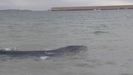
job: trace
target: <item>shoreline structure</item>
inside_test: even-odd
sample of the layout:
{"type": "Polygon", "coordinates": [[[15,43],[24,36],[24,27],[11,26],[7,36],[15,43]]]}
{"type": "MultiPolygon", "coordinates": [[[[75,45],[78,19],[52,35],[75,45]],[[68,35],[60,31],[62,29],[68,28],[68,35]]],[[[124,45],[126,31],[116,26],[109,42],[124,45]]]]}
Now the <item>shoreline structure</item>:
{"type": "Polygon", "coordinates": [[[94,10],[114,10],[127,9],[133,9],[133,5],[112,5],[108,6],[79,6],[75,7],[77,6],[73,7],[55,7],[51,8],[51,11],[81,11],[94,10]]]}

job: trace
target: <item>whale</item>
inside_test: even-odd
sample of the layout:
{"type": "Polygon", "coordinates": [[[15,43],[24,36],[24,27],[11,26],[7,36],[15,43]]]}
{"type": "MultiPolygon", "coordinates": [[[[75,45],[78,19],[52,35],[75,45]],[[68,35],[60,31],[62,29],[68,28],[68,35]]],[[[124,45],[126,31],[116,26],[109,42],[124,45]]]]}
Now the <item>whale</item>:
{"type": "Polygon", "coordinates": [[[39,58],[44,59],[48,57],[58,57],[67,56],[79,54],[80,52],[88,50],[87,46],[79,45],[70,45],[72,46],[68,46],[55,49],[49,50],[29,50],[31,51],[24,50],[20,50],[14,49],[16,50],[10,49],[0,49],[0,56],[4,57],[17,58],[39,58]]]}

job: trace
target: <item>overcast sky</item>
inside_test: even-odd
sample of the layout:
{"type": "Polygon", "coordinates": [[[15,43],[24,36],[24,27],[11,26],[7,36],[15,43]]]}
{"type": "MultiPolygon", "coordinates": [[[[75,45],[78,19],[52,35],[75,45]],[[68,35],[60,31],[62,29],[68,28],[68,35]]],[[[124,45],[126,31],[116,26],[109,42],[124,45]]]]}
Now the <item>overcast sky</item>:
{"type": "Polygon", "coordinates": [[[23,9],[38,10],[46,10],[52,8],[50,7],[65,6],[86,6],[101,5],[118,5],[129,4],[133,4],[133,0],[0,0],[0,8],[1,10],[6,9],[23,9]]]}

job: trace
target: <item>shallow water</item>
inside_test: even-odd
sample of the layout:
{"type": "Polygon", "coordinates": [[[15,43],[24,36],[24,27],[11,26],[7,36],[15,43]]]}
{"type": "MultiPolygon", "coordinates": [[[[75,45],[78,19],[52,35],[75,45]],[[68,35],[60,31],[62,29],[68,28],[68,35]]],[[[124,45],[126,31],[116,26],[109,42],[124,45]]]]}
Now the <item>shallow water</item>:
{"type": "Polygon", "coordinates": [[[3,48],[16,48],[20,50],[41,50],[54,49],[70,45],[84,45],[88,47],[88,51],[83,55],[79,55],[60,58],[55,58],[47,60],[41,60],[23,59],[21,60],[17,59],[5,61],[3,60],[0,61],[0,74],[3,75],[133,75],[133,71],[132,73],[133,67],[132,65],[133,61],[133,45],[132,47],[133,41],[133,33],[132,35],[133,29],[133,10],[105,10],[103,11],[64,11],[59,12],[43,11],[24,12],[10,11],[11,12],[0,11],[0,47],[3,48]]]}

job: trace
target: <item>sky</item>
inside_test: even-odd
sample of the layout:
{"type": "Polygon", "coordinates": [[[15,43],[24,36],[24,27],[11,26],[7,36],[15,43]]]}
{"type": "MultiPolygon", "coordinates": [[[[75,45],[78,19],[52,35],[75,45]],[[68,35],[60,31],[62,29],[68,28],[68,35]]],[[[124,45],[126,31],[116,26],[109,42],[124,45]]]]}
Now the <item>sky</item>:
{"type": "Polygon", "coordinates": [[[68,6],[92,6],[107,5],[126,5],[133,4],[133,0],[0,0],[0,10],[7,9],[20,9],[25,10],[23,9],[36,10],[47,10],[51,8],[52,7],[68,6]]]}

